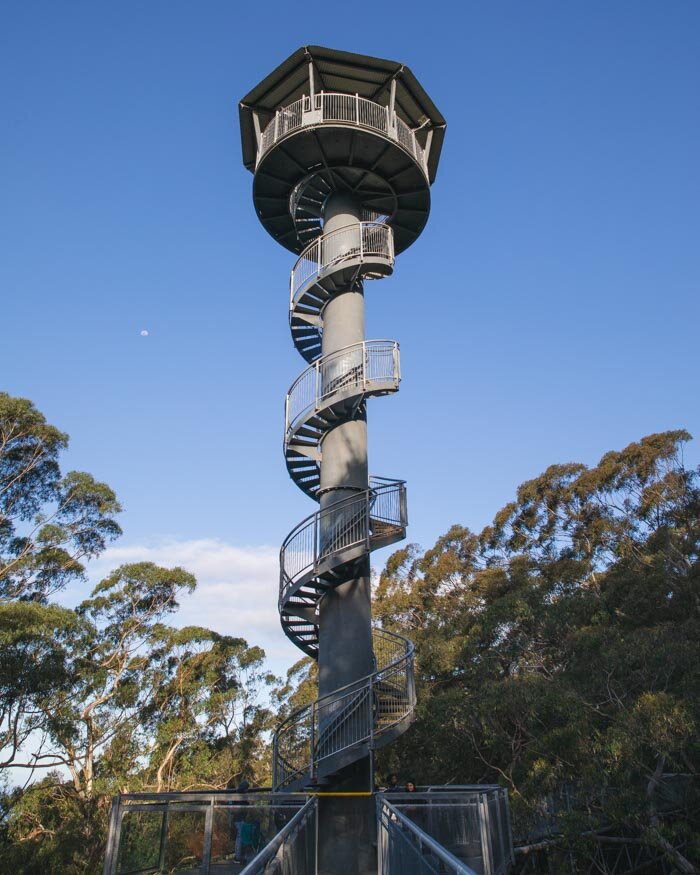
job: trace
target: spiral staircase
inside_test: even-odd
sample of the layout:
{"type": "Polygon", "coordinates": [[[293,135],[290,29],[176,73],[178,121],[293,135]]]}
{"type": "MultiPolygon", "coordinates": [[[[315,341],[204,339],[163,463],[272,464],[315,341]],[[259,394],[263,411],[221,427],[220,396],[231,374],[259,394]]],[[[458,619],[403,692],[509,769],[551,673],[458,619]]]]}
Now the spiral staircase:
{"type": "MultiPolygon", "coordinates": [[[[289,323],[294,346],[308,365],[291,386],[285,404],[284,459],[293,482],[322,507],[292,529],[280,551],[279,611],[284,632],[303,653],[323,661],[320,633],[323,599],[366,571],[369,552],[404,539],[407,523],[405,482],[366,475],[322,487],[325,439],[336,430],[365,417],[368,398],[397,393],[400,381],[399,344],[391,340],[365,340],[362,315],[359,341],[324,349],[324,328],[332,303],[348,292],[363,293],[365,280],[380,280],[393,272],[396,255],[415,242],[425,224],[446,123],[410,70],[398,63],[309,45],[297,51],[246,96],[240,106],[244,164],[254,173],[253,200],[261,224],[280,244],[298,255],[290,277],[289,323]],[[352,215],[341,227],[329,221],[331,202],[340,197],[353,205],[352,215]]],[[[274,734],[273,782],[275,790],[294,791],[331,782],[343,769],[399,736],[410,724],[414,714],[413,645],[403,637],[375,628],[371,635],[371,671],[336,688],[288,716],[274,734]]]]}

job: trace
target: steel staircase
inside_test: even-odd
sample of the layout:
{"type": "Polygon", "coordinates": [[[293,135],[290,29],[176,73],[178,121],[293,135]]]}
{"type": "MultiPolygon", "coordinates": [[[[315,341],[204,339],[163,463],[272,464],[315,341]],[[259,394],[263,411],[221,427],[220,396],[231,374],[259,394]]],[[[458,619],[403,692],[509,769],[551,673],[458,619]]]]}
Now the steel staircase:
{"type": "MultiPolygon", "coordinates": [[[[385,278],[393,272],[396,255],[414,242],[425,225],[445,122],[405,66],[368,70],[370,59],[313,47],[283,64],[244,99],[240,109],[245,163],[254,173],[253,198],[259,219],[272,236],[298,256],[290,277],[289,323],[294,346],[308,365],[291,386],[285,404],[284,456],[290,477],[304,493],[323,506],[297,525],[285,539],[280,552],[279,610],[285,635],[307,655],[318,659],[320,605],[326,593],[365,574],[369,552],[404,539],[407,523],[405,482],[370,476],[365,486],[330,485],[321,493],[324,439],[335,429],[363,417],[368,399],[397,392],[401,380],[398,342],[387,340],[363,340],[323,355],[324,311],[331,301],[349,291],[362,291],[364,281],[385,278]],[[323,230],[326,205],[341,196],[356,204],[355,221],[323,230]],[[313,89],[324,80],[363,89],[363,94],[313,89]],[[366,83],[354,78],[350,68],[368,72],[366,83]],[[338,500],[328,499],[337,488],[338,500]]],[[[411,722],[414,713],[413,646],[408,640],[375,627],[372,636],[374,670],[291,714],[275,732],[273,782],[276,790],[294,791],[330,780],[335,773],[399,736],[411,722]]]]}
{"type": "MultiPolygon", "coordinates": [[[[302,252],[292,271],[290,285],[290,326],[295,347],[310,364],[292,385],[286,397],[284,451],[288,473],[301,490],[316,500],[320,483],[321,443],[325,435],[340,422],[351,419],[370,397],[398,392],[400,380],[399,343],[385,340],[363,341],[321,357],[322,308],[332,296],[365,279],[390,275],[394,265],[393,231],[388,223],[369,221],[317,236],[302,252]]],[[[328,780],[318,776],[321,765],[326,776],[396,738],[411,723],[415,702],[413,683],[413,645],[407,640],[376,628],[372,636],[376,671],[292,714],[277,730],[274,737],[273,779],[276,790],[294,791],[328,780]]],[[[318,605],[327,590],[355,577],[355,565],[371,551],[404,539],[407,524],[405,482],[371,477],[367,489],[337,501],[303,520],[286,538],[280,553],[281,573],[279,607],[284,632],[302,651],[316,658],[318,651],[318,605]]]]}
{"type": "Polygon", "coordinates": [[[294,712],[277,728],[274,739],[273,768],[276,789],[291,792],[313,785],[323,785],[325,779],[319,779],[319,770],[322,765],[326,772],[338,770],[358,758],[358,752],[370,746],[375,750],[395,740],[411,723],[416,702],[413,681],[413,645],[407,639],[380,629],[373,629],[373,642],[377,671],[294,712]]]}

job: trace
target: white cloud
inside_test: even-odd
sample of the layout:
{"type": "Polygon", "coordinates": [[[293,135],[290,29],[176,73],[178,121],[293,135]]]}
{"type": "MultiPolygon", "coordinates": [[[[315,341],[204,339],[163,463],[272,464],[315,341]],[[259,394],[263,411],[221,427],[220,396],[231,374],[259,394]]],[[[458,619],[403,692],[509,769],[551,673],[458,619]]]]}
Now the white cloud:
{"type": "Polygon", "coordinates": [[[278,548],[267,546],[239,547],[213,539],[167,540],[145,545],[129,545],[110,548],[95,562],[90,563],[89,572],[92,585],[120,564],[148,561],[167,567],[181,566],[195,575],[198,586],[193,594],[182,597],[179,610],[168,622],[178,626],[201,625],[221,633],[245,638],[249,644],[261,646],[266,652],[270,669],[280,675],[303,654],[288,641],[281,628],[277,607],[279,572],[278,548]]]}

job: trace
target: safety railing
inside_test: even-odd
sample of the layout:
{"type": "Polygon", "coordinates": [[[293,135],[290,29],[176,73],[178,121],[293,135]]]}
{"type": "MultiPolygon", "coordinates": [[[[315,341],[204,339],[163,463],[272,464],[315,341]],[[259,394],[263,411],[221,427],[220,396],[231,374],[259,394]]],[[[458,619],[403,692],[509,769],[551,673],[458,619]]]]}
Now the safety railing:
{"type": "Polygon", "coordinates": [[[370,393],[381,384],[390,384],[394,389],[398,389],[400,378],[399,355],[399,345],[396,341],[372,340],[354,344],[324,356],[302,372],[287,393],[285,408],[285,438],[289,439],[296,426],[307,419],[312,412],[322,410],[330,398],[339,393],[361,394],[370,393]]]}
{"type": "Polygon", "coordinates": [[[240,875],[315,875],[317,868],[317,831],[318,801],[317,797],[311,797],[306,803],[283,828],[242,871],[240,875]]]}
{"type": "Polygon", "coordinates": [[[390,793],[377,798],[379,875],[408,872],[455,873],[462,875],[505,875],[514,861],[507,790],[497,787],[476,787],[472,790],[443,788],[441,792],[411,793],[390,793]]]}
{"type": "Polygon", "coordinates": [[[350,94],[322,92],[312,98],[305,96],[286,107],[279,109],[263,131],[260,139],[256,163],[256,167],[271,148],[288,134],[305,126],[333,123],[350,124],[372,130],[396,142],[414,158],[427,176],[425,152],[419,143],[413,130],[394,112],[387,106],[383,106],[365,98],[350,94]]]}
{"type": "Polygon", "coordinates": [[[394,258],[393,230],[389,225],[376,222],[359,222],[339,228],[318,237],[309,244],[300,255],[291,272],[290,293],[291,305],[295,302],[300,291],[308,285],[309,281],[316,278],[332,267],[350,259],[368,260],[374,258],[381,258],[393,266],[394,258]]]}
{"type": "Polygon", "coordinates": [[[283,608],[290,591],[299,581],[335,555],[364,544],[368,551],[372,549],[372,539],[386,535],[390,529],[403,530],[407,525],[406,492],[404,481],[373,478],[368,489],[340,500],[309,516],[295,527],[285,540],[280,550],[280,586],[279,607],[283,608]]]}
{"type": "Polygon", "coordinates": [[[373,629],[373,647],[376,671],[366,677],[339,689],[294,712],[276,730],[273,740],[273,785],[280,791],[302,776],[314,781],[322,762],[359,744],[377,745],[388,730],[410,716],[415,706],[413,666],[414,648],[409,640],[381,629],[373,629]]]}
{"type": "MultiPolygon", "coordinates": [[[[208,792],[122,794],[113,799],[103,871],[103,875],[136,875],[144,873],[196,872],[200,875],[231,871],[232,859],[247,860],[262,859],[261,849],[269,848],[276,837],[282,836],[282,844],[293,844],[295,831],[300,825],[299,813],[310,810],[306,798],[300,794],[238,793],[218,791],[208,792]]],[[[314,867],[287,871],[314,872],[314,867]]],[[[267,871],[257,867],[250,870],[250,874],[267,871]]]]}

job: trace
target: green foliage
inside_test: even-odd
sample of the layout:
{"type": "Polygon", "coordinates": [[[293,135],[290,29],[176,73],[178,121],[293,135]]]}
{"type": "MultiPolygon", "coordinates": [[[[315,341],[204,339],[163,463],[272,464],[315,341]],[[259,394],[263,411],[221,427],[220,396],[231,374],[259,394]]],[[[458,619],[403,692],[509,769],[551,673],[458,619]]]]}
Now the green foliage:
{"type": "Polygon", "coordinates": [[[27,399],[14,398],[0,391],[0,600],[19,599],[42,601],[84,574],[82,560],[96,557],[122,531],[113,518],[121,509],[114,493],[106,484],[95,481],[89,474],[73,471],[62,477],[58,461],[59,453],[67,447],[69,437],[46,423],[44,416],[27,399]]]}
{"type": "Polygon", "coordinates": [[[0,871],[31,873],[100,873],[110,795],[120,791],[222,788],[245,777],[255,784],[269,781],[268,735],[273,715],[259,702],[264,690],[279,681],[264,669],[264,652],[240,638],[221,635],[200,627],[173,628],[165,624],[177,609],[180,595],[195,590],[195,578],[182,568],[166,569],[147,562],[124,565],[112,571],[74,611],[49,603],[50,596],[84,575],[83,562],[100,554],[120,530],[113,517],[121,509],[112,490],[83,472],[60,473],[59,455],[69,438],[50,425],[30,402],[0,393],[0,766],[26,770],[28,786],[0,793],[0,871]],[[32,784],[36,769],[61,769],[32,784]]]}
{"type": "Polygon", "coordinates": [[[33,732],[41,730],[44,724],[40,703],[51,699],[69,684],[70,672],[66,657],[65,646],[75,632],[78,624],[74,612],[54,605],[47,606],[34,603],[17,602],[0,604],[0,749],[2,756],[0,767],[12,765],[21,748],[33,732]]]}
{"type": "Polygon", "coordinates": [[[20,872],[24,875],[97,875],[101,874],[108,818],[106,798],[87,800],[74,793],[71,787],[63,782],[57,774],[52,774],[23,791],[17,789],[6,795],[4,802],[7,812],[4,824],[4,840],[0,840],[0,864],[5,872],[20,872]]]}
{"type": "Polygon", "coordinates": [[[516,809],[534,808],[541,798],[563,784],[573,784],[586,800],[594,823],[611,823],[662,848],[664,840],[653,797],[665,772],[697,774],[700,757],[700,578],[697,561],[700,538],[700,495],[697,472],[685,470],[681,455],[688,433],[676,431],[649,436],[619,452],[609,452],[592,469],[580,464],[555,465],[519,488],[516,498],[478,535],[456,525],[422,556],[413,546],[392,555],[379,581],[374,611],[382,624],[408,635],[416,642],[419,704],[417,725],[378,759],[381,772],[400,771],[421,781],[501,781],[512,791],[516,809]]]}

